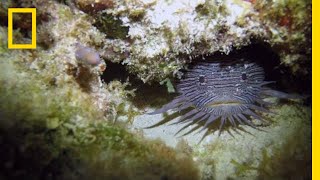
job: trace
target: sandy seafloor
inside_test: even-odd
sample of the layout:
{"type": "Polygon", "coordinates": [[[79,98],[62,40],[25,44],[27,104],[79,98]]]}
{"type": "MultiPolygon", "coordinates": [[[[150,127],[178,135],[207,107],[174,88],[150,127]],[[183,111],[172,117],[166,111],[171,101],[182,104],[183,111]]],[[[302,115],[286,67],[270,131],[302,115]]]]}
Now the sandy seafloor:
{"type": "MultiPolygon", "coordinates": [[[[145,115],[138,116],[133,123],[133,127],[131,128],[137,129],[141,129],[146,137],[151,138],[159,138],[165,142],[168,146],[175,147],[178,142],[181,138],[186,139],[187,139],[188,143],[192,144],[193,145],[200,141],[201,137],[204,133],[204,132],[199,133],[195,133],[192,135],[188,135],[183,137],[179,137],[179,135],[175,135],[180,129],[184,127],[187,123],[182,123],[171,125],[168,124],[174,123],[179,121],[179,117],[178,117],[167,123],[151,128],[147,128],[154,125],[161,121],[164,118],[162,114],[153,115],[143,114],[145,115]]],[[[189,126],[186,130],[190,130],[193,126],[189,126]]]]}
{"type": "MultiPolygon", "coordinates": [[[[281,174],[289,169],[296,168],[300,165],[304,168],[306,168],[304,164],[305,151],[308,151],[311,126],[310,125],[310,109],[303,106],[284,104],[280,107],[270,108],[276,114],[265,114],[264,117],[273,120],[272,124],[259,128],[262,130],[256,130],[249,126],[240,125],[235,129],[232,128],[227,131],[225,129],[219,136],[219,131],[217,128],[203,138],[206,130],[198,132],[201,128],[184,136],[180,136],[197,125],[190,125],[178,134],[176,134],[180,129],[190,122],[170,125],[180,120],[178,115],[169,121],[151,128],[146,128],[154,125],[160,122],[166,117],[175,112],[170,110],[168,114],[160,114],[152,115],[144,114],[136,117],[132,125],[131,129],[135,131],[142,131],[145,137],[153,139],[160,139],[165,142],[168,146],[175,147],[181,142],[185,143],[192,153],[193,159],[198,162],[202,171],[202,174],[213,173],[211,176],[217,179],[245,179],[266,178],[271,174],[269,178],[281,174]],[[214,163],[207,164],[208,159],[211,159],[214,163]],[[301,165],[294,164],[298,162],[301,157],[301,165]],[[239,165],[242,163],[248,165],[247,167],[239,165]],[[249,168],[241,172],[242,168],[249,168]],[[284,164],[288,161],[293,164],[284,164]],[[273,172],[269,171],[274,171],[273,167],[278,169],[273,172]],[[275,166],[270,168],[269,166],[275,166]]],[[[146,112],[152,112],[154,109],[147,109],[146,112]]]]}

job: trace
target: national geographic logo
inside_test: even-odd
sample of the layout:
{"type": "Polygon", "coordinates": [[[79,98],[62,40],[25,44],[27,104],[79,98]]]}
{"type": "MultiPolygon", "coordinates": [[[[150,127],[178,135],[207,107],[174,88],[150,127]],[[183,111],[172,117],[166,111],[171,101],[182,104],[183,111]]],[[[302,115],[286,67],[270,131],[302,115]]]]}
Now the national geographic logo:
{"type": "Polygon", "coordinates": [[[36,8],[8,8],[8,48],[11,49],[35,49],[36,47],[36,8]],[[13,13],[31,13],[32,21],[32,37],[31,44],[13,44],[13,13]]]}

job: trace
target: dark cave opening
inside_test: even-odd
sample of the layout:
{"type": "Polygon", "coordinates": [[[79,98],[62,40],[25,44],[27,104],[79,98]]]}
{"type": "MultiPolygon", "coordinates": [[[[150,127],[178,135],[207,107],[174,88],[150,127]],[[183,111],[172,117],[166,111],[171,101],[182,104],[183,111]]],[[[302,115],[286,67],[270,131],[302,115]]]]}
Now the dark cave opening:
{"type": "MultiPolygon", "coordinates": [[[[202,61],[211,62],[216,62],[214,61],[223,62],[229,60],[236,60],[245,59],[245,60],[258,63],[265,71],[265,79],[268,81],[275,81],[275,83],[270,84],[267,86],[283,92],[300,94],[309,96],[305,102],[310,105],[311,99],[311,64],[301,64],[301,68],[306,68],[309,74],[305,75],[292,73],[289,67],[282,65],[278,54],[271,47],[268,43],[262,42],[255,42],[240,49],[234,50],[227,55],[220,53],[216,53],[206,56],[205,55],[196,57],[189,65],[190,68],[198,62],[202,61]]],[[[138,106],[146,103],[141,103],[141,99],[147,102],[147,104],[152,106],[160,103],[165,99],[168,101],[174,97],[175,93],[168,93],[165,85],[161,85],[158,83],[145,84],[135,75],[128,72],[125,65],[108,61],[106,61],[107,69],[101,76],[101,78],[106,84],[113,80],[118,80],[123,83],[128,80],[130,84],[127,89],[136,89],[136,95],[133,99],[137,106],[138,106]]],[[[171,79],[174,86],[178,79],[171,79]]]]}
{"type": "Polygon", "coordinates": [[[200,61],[213,62],[240,61],[239,60],[243,59],[250,62],[255,62],[260,65],[264,69],[265,73],[265,79],[268,81],[276,81],[268,86],[272,88],[290,93],[295,93],[307,95],[311,95],[311,63],[302,63],[298,65],[302,68],[305,68],[308,74],[293,74],[290,69],[291,68],[281,64],[280,57],[271,47],[268,43],[262,42],[253,42],[253,43],[240,49],[234,50],[227,55],[222,53],[217,53],[211,54],[207,56],[201,56],[194,59],[190,65],[191,67],[200,61]]]}

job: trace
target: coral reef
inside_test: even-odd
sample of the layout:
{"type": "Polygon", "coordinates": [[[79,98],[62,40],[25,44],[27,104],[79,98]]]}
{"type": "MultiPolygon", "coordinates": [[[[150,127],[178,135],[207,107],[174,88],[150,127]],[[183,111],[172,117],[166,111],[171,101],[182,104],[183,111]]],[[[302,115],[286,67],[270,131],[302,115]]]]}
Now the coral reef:
{"type": "Polygon", "coordinates": [[[272,2],[268,1],[257,1],[254,3],[254,7],[258,12],[263,25],[267,28],[268,34],[268,41],[276,52],[280,55],[281,61],[285,66],[289,66],[293,74],[304,75],[308,74],[309,68],[304,64],[310,64],[311,58],[311,0],[304,1],[296,0],[285,0],[283,1],[276,1],[272,2]]]}
{"type": "MultiPolygon", "coordinates": [[[[155,80],[159,82],[169,77],[180,77],[179,70],[183,68],[196,57],[218,52],[226,54],[252,43],[252,40],[269,43],[273,49],[280,55],[281,64],[290,68],[293,75],[309,75],[308,68],[311,58],[311,1],[295,0],[273,1],[254,1],[228,0],[224,1],[216,0],[184,1],[186,2],[159,0],[151,1],[147,0],[143,1],[89,0],[66,1],[74,13],[79,13],[77,7],[91,17],[91,22],[100,32],[104,37],[98,36],[94,37],[98,42],[91,42],[100,48],[102,56],[110,61],[125,64],[130,71],[146,83],[155,80]]],[[[51,12],[54,18],[58,18],[50,7],[40,0],[25,3],[18,3],[14,1],[10,4],[4,4],[5,7],[15,6],[39,7],[41,17],[50,18],[47,12],[51,12]]],[[[66,17],[72,18],[70,14],[66,13],[66,17]]]]}
{"type": "Polygon", "coordinates": [[[185,2],[175,1],[158,1],[134,3],[134,1],[118,2],[117,8],[106,10],[116,16],[120,16],[125,26],[129,26],[129,30],[128,34],[131,40],[129,50],[131,55],[122,62],[128,64],[128,68],[137,75],[145,82],[152,80],[162,80],[169,76],[179,76],[178,70],[184,67],[186,63],[191,61],[194,57],[212,53],[219,51],[225,53],[229,53],[232,49],[247,45],[249,43],[252,36],[263,36],[265,33],[261,27],[258,20],[245,21],[246,26],[241,27],[237,24],[238,18],[245,20],[247,16],[252,16],[256,13],[250,5],[246,2],[220,1],[189,1],[185,2]],[[129,17],[139,9],[143,14],[138,21],[129,17]],[[237,9],[236,11],[230,9],[237,9]]]}
{"type": "MultiPolygon", "coordinates": [[[[121,62],[126,65],[131,72],[135,74],[145,82],[155,80],[160,81],[172,76],[181,77],[178,70],[184,68],[186,64],[194,59],[194,57],[210,54],[218,52],[227,54],[235,49],[238,49],[251,43],[253,39],[262,42],[269,42],[274,51],[278,52],[281,58],[281,63],[291,68],[291,73],[296,74],[300,67],[307,68],[310,63],[311,42],[310,44],[311,23],[310,1],[293,0],[277,1],[245,1],[237,0],[215,1],[204,0],[198,1],[167,1],[163,0],[153,1],[99,1],[99,3],[108,6],[103,12],[110,15],[122,21],[122,25],[129,28],[126,40],[122,41],[116,41],[108,40],[105,44],[105,56],[110,60],[114,62],[121,62]],[[114,52],[119,55],[112,56],[108,55],[112,49],[109,44],[112,44],[122,50],[114,52]],[[112,7],[107,5],[112,2],[112,7]]],[[[298,73],[305,75],[306,71],[300,70],[298,73]]],[[[93,17],[100,17],[98,12],[93,17]]],[[[122,28],[118,28],[118,32],[122,32],[122,28]]]]}
{"type": "MultiPolygon", "coordinates": [[[[1,178],[8,179],[18,178],[39,179],[144,179],[198,179],[198,171],[191,158],[168,147],[159,141],[149,141],[140,136],[135,136],[127,131],[125,123],[117,120],[126,115],[124,121],[130,121],[138,112],[127,99],[134,91],[125,89],[129,85],[115,80],[106,84],[101,81],[100,74],[106,69],[104,61],[94,66],[87,66],[77,60],[75,43],[80,43],[94,49],[102,43],[105,36],[94,28],[86,15],[82,13],[73,13],[69,7],[52,1],[41,4],[50,10],[50,21],[37,26],[40,41],[47,45],[43,46],[41,42],[35,50],[13,50],[7,49],[7,32],[5,27],[0,27],[1,36],[0,75],[0,81],[2,85],[0,89],[1,97],[0,111],[1,117],[1,141],[3,166],[1,166],[1,178]],[[187,168],[188,173],[184,173],[187,168]]],[[[14,29],[14,33],[21,34],[20,29],[14,29]]]]}
{"type": "MultiPolygon", "coordinates": [[[[8,179],[24,178],[31,179],[149,179],[198,179],[198,171],[191,158],[170,148],[159,141],[148,141],[138,136],[134,136],[125,130],[125,126],[120,124],[113,124],[99,108],[95,102],[95,96],[80,88],[75,78],[69,77],[65,71],[58,71],[60,62],[47,51],[39,50],[35,52],[24,50],[8,50],[1,55],[0,64],[1,71],[0,76],[0,81],[2,85],[0,89],[1,97],[0,111],[1,117],[1,149],[3,164],[1,168],[1,177],[8,179]],[[189,173],[184,173],[187,168],[189,173]]],[[[110,93],[120,93],[118,99],[125,96],[120,90],[121,85],[114,82],[107,85],[110,92],[104,91],[105,95],[116,96],[110,93]]]]}

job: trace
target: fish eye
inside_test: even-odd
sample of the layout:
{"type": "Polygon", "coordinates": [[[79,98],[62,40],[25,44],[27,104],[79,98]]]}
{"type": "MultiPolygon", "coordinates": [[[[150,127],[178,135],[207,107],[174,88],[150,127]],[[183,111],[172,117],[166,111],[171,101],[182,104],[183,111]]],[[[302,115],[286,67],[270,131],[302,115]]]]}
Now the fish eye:
{"type": "Polygon", "coordinates": [[[246,72],[245,74],[244,72],[241,76],[242,81],[243,80],[246,80],[247,78],[246,72]]]}
{"type": "Polygon", "coordinates": [[[205,83],[205,79],[204,75],[200,75],[199,78],[199,82],[202,83],[200,84],[205,83]]]}

